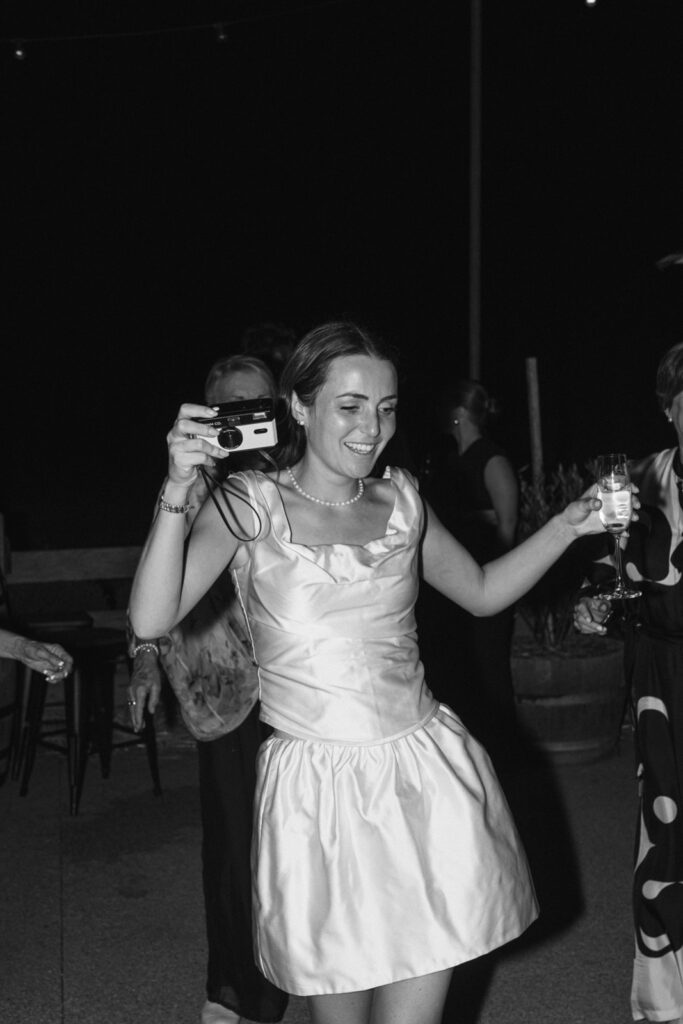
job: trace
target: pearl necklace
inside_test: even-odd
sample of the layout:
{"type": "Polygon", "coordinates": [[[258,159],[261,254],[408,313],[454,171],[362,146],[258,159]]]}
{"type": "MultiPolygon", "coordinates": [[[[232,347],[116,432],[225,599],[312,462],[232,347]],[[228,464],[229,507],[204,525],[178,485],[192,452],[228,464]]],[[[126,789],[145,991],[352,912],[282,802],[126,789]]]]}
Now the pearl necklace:
{"type": "Polygon", "coordinates": [[[364,482],[360,477],[357,481],[358,485],[358,490],[355,496],[349,499],[342,501],[327,501],[314,496],[306,492],[302,487],[294,475],[290,467],[286,468],[294,489],[305,498],[315,503],[328,507],[340,507],[349,505],[356,502],[363,496],[364,490],[364,482]]]}

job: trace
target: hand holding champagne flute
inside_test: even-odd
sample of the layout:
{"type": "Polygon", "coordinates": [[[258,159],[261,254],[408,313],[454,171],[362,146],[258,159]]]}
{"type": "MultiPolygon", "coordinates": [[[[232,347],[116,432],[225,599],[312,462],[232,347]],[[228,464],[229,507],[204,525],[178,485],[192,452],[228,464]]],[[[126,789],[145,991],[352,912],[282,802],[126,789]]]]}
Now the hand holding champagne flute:
{"type": "Polygon", "coordinates": [[[612,586],[600,591],[599,596],[610,600],[640,597],[640,591],[630,585],[623,576],[619,536],[626,531],[631,520],[633,509],[632,487],[626,454],[620,453],[612,453],[597,456],[597,477],[598,489],[597,496],[603,504],[598,514],[606,529],[615,539],[615,555],[616,577],[612,586]]]}

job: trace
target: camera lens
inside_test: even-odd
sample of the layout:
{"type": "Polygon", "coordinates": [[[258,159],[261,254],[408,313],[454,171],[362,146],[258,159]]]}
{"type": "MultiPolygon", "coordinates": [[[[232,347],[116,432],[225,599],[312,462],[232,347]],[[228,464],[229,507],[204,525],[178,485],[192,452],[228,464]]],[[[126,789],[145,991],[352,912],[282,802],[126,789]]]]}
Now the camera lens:
{"type": "Polygon", "coordinates": [[[243,433],[236,427],[225,427],[217,436],[217,441],[221,447],[228,450],[232,450],[239,447],[243,440],[243,433]]]}

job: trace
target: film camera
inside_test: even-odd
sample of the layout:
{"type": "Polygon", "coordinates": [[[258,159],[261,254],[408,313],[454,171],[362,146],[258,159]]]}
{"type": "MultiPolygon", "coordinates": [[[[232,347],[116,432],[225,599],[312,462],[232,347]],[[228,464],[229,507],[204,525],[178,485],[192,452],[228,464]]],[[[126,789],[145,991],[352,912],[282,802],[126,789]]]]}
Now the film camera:
{"type": "Polygon", "coordinates": [[[195,422],[208,424],[220,430],[219,435],[209,436],[198,433],[198,437],[219,448],[231,451],[243,451],[273,447],[277,442],[277,435],[274,404],[271,399],[265,398],[218,404],[215,416],[211,418],[198,418],[195,422]]]}

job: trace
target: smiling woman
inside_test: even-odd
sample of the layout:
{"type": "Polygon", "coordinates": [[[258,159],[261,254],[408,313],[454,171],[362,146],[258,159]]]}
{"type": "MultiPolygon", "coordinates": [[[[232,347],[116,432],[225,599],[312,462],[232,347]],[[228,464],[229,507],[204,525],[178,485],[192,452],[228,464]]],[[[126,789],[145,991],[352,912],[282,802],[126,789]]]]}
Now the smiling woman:
{"type": "Polygon", "coordinates": [[[275,730],[259,750],[253,852],[256,963],[263,975],[283,990],[308,997],[312,1023],[439,1024],[453,966],[479,956],[518,936],[538,912],[524,852],[487,754],[448,706],[437,703],[427,687],[416,641],[415,605],[420,567],[427,582],[477,615],[491,614],[517,599],[578,536],[602,530],[593,496],[574,503],[524,544],[482,569],[448,533],[420,497],[412,479],[401,469],[389,468],[380,480],[369,475],[395,430],[397,387],[395,366],[386,347],[354,323],[328,323],[309,333],[296,347],[281,377],[281,389],[291,429],[272,472],[247,471],[230,475],[226,517],[212,501],[199,511],[185,552],[180,509],[198,472],[217,451],[197,434],[196,418],[210,416],[208,407],[184,404],[168,437],[169,469],[162,507],[151,530],[133,585],[130,614],[137,636],[159,636],[185,616],[227,565],[231,566],[258,664],[261,718],[275,730]]]}
{"type": "Polygon", "coordinates": [[[362,415],[367,413],[373,400],[381,417],[382,427],[381,433],[373,424],[368,425],[372,433],[361,440],[360,433],[346,439],[356,447],[356,454],[371,458],[369,468],[356,467],[356,475],[367,475],[380,452],[394,433],[397,398],[397,382],[394,353],[384,342],[356,325],[338,322],[323,325],[310,332],[298,347],[284,370],[281,381],[281,392],[287,409],[291,413],[293,432],[282,453],[282,462],[291,464],[299,462],[307,448],[305,421],[307,413],[315,415],[314,405],[319,394],[338,417],[346,417],[346,432],[363,425],[362,415]],[[373,360],[382,371],[380,379],[373,381],[373,395],[365,394],[363,386],[363,369],[369,369],[373,360]]]}
{"type": "Polygon", "coordinates": [[[309,335],[311,346],[325,345],[330,355],[326,367],[308,362],[305,349],[297,350],[283,374],[282,389],[297,431],[289,456],[295,463],[287,462],[289,481],[295,493],[289,495],[289,519],[293,537],[307,537],[307,543],[363,543],[384,535],[389,514],[393,505],[393,489],[388,481],[369,481],[367,488],[363,482],[395,432],[397,393],[396,370],[386,350],[367,334],[359,335],[365,339],[365,351],[351,353],[348,341],[348,326],[341,324],[331,329],[328,325],[309,335]],[[352,518],[341,509],[357,503],[365,494],[365,501],[352,518]],[[333,511],[321,516],[315,504],[333,511]],[[318,384],[324,369],[325,373],[323,385],[318,384]]]}

